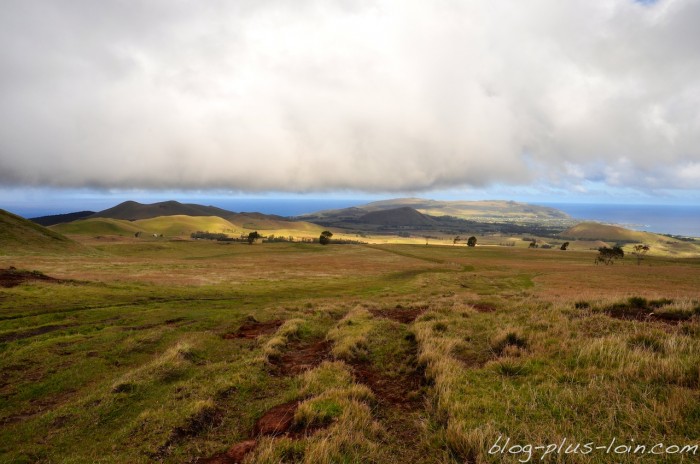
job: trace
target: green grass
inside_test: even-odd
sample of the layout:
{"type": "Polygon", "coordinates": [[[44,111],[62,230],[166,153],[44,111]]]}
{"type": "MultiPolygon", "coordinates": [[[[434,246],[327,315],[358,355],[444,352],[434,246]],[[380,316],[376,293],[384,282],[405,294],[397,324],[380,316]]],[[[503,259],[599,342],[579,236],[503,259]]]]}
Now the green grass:
{"type": "MultiPolygon", "coordinates": [[[[294,420],[297,427],[320,428],[312,436],[262,438],[249,462],[502,462],[487,452],[500,434],[520,443],[548,443],[563,439],[605,441],[613,438],[682,444],[696,440],[700,424],[700,318],[696,285],[700,274],[700,262],[649,257],[641,267],[633,264],[602,268],[592,265],[593,253],[490,247],[475,248],[414,245],[339,246],[287,243],[257,245],[153,241],[100,244],[94,253],[1,256],[0,263],[65,279],[65,283],[31,282],[0,290],[0,462],[186,462],[220,453],[249,436],[255,422],[271,407],[291,401],[301,401],[294,420]],[[270,363],[297,342],[325,338],[333,342],[331,360],[296,376],[277,375],[270,363]],[[390,405],[356,377],[358,364],[376,370],[380,382],[401,381],[424,371],[425,380],[410,405],[390,405]],[[254,340],[222,337],[234,333],[251,316],[260,321],[283,320],[283,326],[254,340]],[[609,308],[683,314],[671,321],[649,321],[615,318],[609,308]],[[376,315],[376,310],[411,310],[425,311],[414,323],[402,323],[376,315]]],[[[589,462],[606,462],[603,455],[592,455],[589,462]]],[[[629,456],[621,456],[618,462],[637,462],[629,456]]],[[[668,456],[668,462],[680,462],[680,457],[668,456]]]]}

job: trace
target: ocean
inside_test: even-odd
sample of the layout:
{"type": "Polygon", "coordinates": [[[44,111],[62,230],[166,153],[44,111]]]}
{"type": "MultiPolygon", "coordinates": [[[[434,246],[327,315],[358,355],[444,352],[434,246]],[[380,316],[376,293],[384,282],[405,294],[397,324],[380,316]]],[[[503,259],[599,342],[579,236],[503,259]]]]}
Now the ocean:
{"type": "Polygon", "coordinates": [[[574,218],[584,220],[592,220],[600,222],[616,224],[630,229],[675,235],[700,237],[700,205],[652,205],[630,204],[588,204],[566,203],[537,203],[546,206],[550,206],[565,212],[574,218]]]}

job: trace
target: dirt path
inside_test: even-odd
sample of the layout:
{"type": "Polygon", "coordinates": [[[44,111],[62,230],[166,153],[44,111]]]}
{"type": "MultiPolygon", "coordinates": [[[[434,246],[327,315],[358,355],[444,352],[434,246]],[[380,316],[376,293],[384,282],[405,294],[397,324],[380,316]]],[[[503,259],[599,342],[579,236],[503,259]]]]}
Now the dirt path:
{"type": "MultiPolygon", "coordinates": [[[[314,433],[318,428],[299,430],[293,429],[293,418],[301,401],[297,400],[275,406],[267,411],[257,420],[249,434],[247,439],[233,445],[226,452],[217,454],[213,456],[196,460],[196,464],[237,464],[242,463],[246,455],[253,451],[257,445],[258,439],[265,436],[287,436],[295,438],[300,438],[314,433]]],[[[331,343],[323,339],[306,342],[297,342],[289,344],[284,354],[270,361],[275,367],[277,375],[293,376],[316,366],[329,357],[331,343]]],[[[260,335],[274,332],[281,325],[283,321],[273,321],[268,323],[250,322],[243,325],[231,338],[255,338],[260,335]]]]}
{"type": "MultiPolygon", "coordinates": [[[[391,361],[392,366],[377,366],[369,362],[360,362],[352,363],[353,371],[357,382],[367,385],[377,397],[377,406],[373,412],[387,433],[383,442],[383,452],[388,462],[407,462],[414,463],[435,462],[427,458],[434,454],[425,431],[421,425],[425,420],[425,394],[426,381],[423,370],[418,365],[417,360],[418,346],[413,338],[404,338],[404,331],[399,330],[386,334],[396,342],[397,337],[403,338],[405,349],[391,361]]],[[[426,308],[406,308],[398,307],[391,309],[375,309],[370,311],[374,316],[393,320],[405,325],[412,323],[426,308]]]]}
{"type": "Polygon", "coordinates": [[[319,365],[323,360],[328,359],[331,347],[331,343],[323,338],[312,342],[298,342],[292,343],[287,347],[287,351],[280,356],[271,360],[278,374],[286,376],[294,376],[306,370],[311,369],[319,365]]]}

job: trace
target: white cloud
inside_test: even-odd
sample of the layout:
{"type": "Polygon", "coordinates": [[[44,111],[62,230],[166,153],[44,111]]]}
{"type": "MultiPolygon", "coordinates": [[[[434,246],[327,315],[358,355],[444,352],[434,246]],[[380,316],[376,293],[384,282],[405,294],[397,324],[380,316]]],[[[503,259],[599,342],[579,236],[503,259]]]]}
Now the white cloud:
{"type": "Polygon", "coordinates": [[[349,189],[372,191],[396,191],[496,184],[525,184],[548,179],[555,184],[603,179],[611,185],[638,188],[694,188],[686,177],[700,162],[700,55],[695,44],[700,43],[700,3],[692,0],[661,0],[649,6],[628,0],[438,1],[379,1],[219,2],[157,1],[148,3],[28,0],[4,5],[0,27],[0,184],[159,188],[222,188],[301,191],[349,189]]]}

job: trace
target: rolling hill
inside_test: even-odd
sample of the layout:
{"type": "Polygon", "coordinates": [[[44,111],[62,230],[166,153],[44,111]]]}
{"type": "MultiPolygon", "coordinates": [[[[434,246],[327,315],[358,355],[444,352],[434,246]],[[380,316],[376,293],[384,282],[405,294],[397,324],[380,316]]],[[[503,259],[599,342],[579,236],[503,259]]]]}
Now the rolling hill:
{"type": "Polygon", "coordinates": [[[626,242],[653,243],[666,240],[666,238],[657,234],[646,232],[630,230],[619,226],[603,224],[594,222],[583,222],[567,229],[559,234],[562,238],[590,240],[596,240],[626,242]]]}
{"type": "Polygon", "coordinates": [[[144,232],[146,231],[133,222],[125,220],[106,218],[89,218],[87,219],[82,219],[67,223],[57,224],[50,226],[51,230],[59,232],[62,234],[73,235],[90,235],[94,236],[107,235],[131,236],[138,232],[144,232]]]}
{"type": "Polygon", "coordinates": [[[241,233],[242,231],[240,227],[218,216],[196,216],[174,215],[138,220],[133,222],[134,225],[149,233],[163,234],[165,236],[187,236],[194,232],[201,231],[205,231],[215,233],[226,233],[233,236],[241,233]]]}
{"type": "Polygon", "coordinates": [[[650,255],[661,255],[682,257],[697,256],[700,252],[700,241],[683,241],[666,236],[649,232],[631,230],[619,226],[590,222],[583,222],[567,229],[558,235],[563,239],[593,241],[599,241],[611,243],[628,243],[624,250],[631,251],[634,244],[645,244],[651,246],[650,255]]]}
{"type": "Polygon", "coordinates": [[[83,246],[57,232],[44,227],[26,219],[0,209],[0,255],[11,255],[67,253],[82,252],[86,250],[83,246]]]}
{"type": "Polygon", "coordinates": [[[167,237],[188,237],[192,232],[203,231],[214,233],[225,233],[232,237],[245,235],[254,230],[258,230],[263,236],[272,234],[286,236],[290,235],[317,236],[322,229],[320,226],[308,223],[274,219],[269,216],[253,214],[233,214],[229,220],[216,216],[197,216],[173,215],[142,219],[132,221],[121,219],[104,218],[100,217],[83,219],[67,223],[52,225],[51,229],[66,235],[115,236],[131,237],[139,232],[146,234],[161,234],[167,237]]]}

